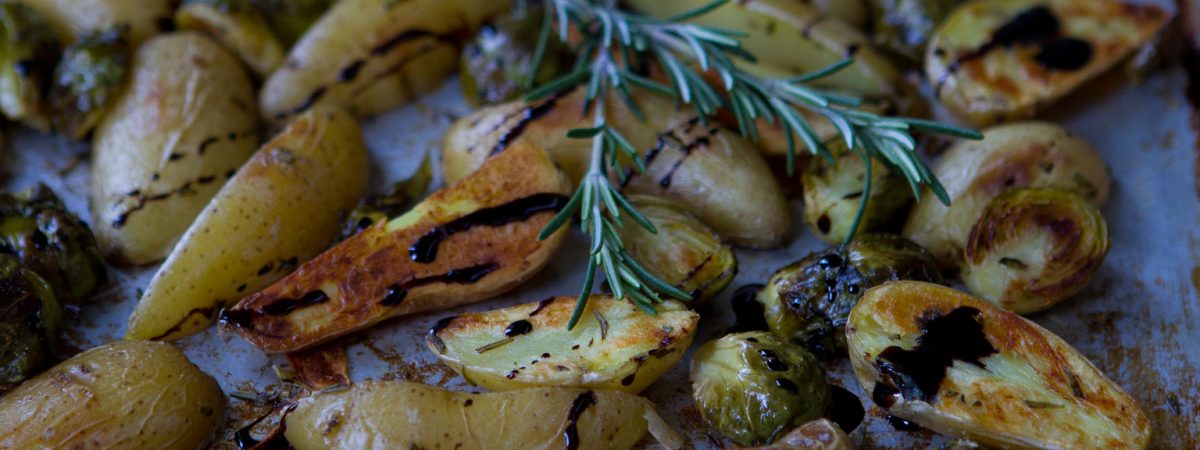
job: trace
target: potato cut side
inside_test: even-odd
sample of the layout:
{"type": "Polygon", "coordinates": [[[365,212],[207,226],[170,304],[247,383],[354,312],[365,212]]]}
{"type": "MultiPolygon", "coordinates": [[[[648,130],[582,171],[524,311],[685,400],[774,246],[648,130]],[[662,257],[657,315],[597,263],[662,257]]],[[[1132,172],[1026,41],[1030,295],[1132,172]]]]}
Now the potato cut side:
{"type": "Polygon", "coordinates": [[[568,202],[569,183],[544,151],[536,146],[520,144],[492,158],[474,175],[436,193],[404,215],[366,229],[306,263],[291,274],[266,289],[248,297],[222,314],[222,320],[257,347],[273,352],[288,352],[306,348],[399,315],[443,309],[494,297],[522,283],[541,269],[558,247],[569,226],[563,227],[543,241],[537,238],[544,227],[568,202]]]}
{"type": "Polygon", "coordinates": [[[493,391],[505,391],[537,386],[577,387],[613,390],[635,393],[642,391],[680,360],[693,339],[699,316],[678,302],[668,301],[656,306],[658,314],[651,317],[629,302],[615,299],[609,295],[593,295],[589,300],[580,320],[572,330],[567,330],[567,324],[577,301],[576,297],[554,297],[538,302],[487,312],[465,314],[444,319],[430,330],[426,341],[442,361],[460,373],[470,382],[493,391]]]}
{"type": "Polygon", "coordinates": [[[237,10],[230,8],[224,8],[212,3],[192,2],[179,7],[175,17],[176,25],[183,29],[192,29],[206,33],[238,56],[254,74],[257,79],[263,79],[271,73],[284,61],[284,49],[270,29],[262,14],[254,7],[237,10]]]}
{"type": "Polygon", "coordinates": [[[367,191],[369,157],[359,127],[349,113],[319,107],[299,117],[280,134],[262,147],[217,194],[189,229],[151,281],[129,320],[126,339],[177,339],[202,330],[212,323],[221,308],[268,286],[325,249],[337,237],[343,217],[367,191]]]}
{"type": "MultiPolygon", "coordinates": [[[[416,383],[400,382],[366,382],[345,390],[317,395],[302,400],[286,418],[286,438],[297,450],[318,449],[382,449],[441,448],[466,450],[569,449],[630,449],[646,434],[648,426],[662,425],[650,401],[623,392],[561,388],[537,388],[499,393],[475,394],[449,391],[416,383]]],[[[674,433],[665,429],[666,439],[674,433]]]]}
{"type": "Polygon", "coordinates": [[[970,439],[988,447],[1032,449],[1144,449],[1151,435],[1148,420],[1135,401],[1066,342],[1034,323],[980,299],[943,286],[920,282],[900,281],[870,289],[850,314],[846,334],[855,375],[874,402],[895,416],[910,420],[939,433],[970,439]]]}
{"type": "Polygon", "coordinates": [[[172,12],[179,2],[172,0],[20,0],[21,3],[27,4],[47,18],[62,42],[71,43],[81,37],[97,31],[106,30],[116,27],[125,27],[134,46],[152,36],[170,30],[172,26],[172,12]]]}
{"type": "Polygon", "coordinates": [[[937,97],[947,106],[971,122],[982,125],[1030,116],[1038,109],[1070,93],[1083,83],[1110,69],[1153,38],[1163,27],[1169,18],[1165,11],[1151,5],[1139,5],[1116,0],[1000,0],[996,1],[974,1],[960,7],[944,20],[931,39],[925,59],[927,77],[933,83],[937,97]]]}

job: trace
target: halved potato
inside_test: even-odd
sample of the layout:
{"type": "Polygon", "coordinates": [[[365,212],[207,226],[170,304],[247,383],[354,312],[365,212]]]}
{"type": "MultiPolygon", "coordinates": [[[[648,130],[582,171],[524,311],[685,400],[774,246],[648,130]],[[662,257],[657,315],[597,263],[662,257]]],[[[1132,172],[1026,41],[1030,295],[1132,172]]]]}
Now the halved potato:
{"type": "Polygon", "coordinates": [[[337,238],[342,218],[368,190],[369,157],[358,126],[349,114],[326,108],[316,108],[300,116],[281,133],[262,147],[217,194],[191,226],[149,284],[129,320],[125,339],[178,339],[207,328],[215,319],[220,308],[243,296],[263,289],[322,251],[337,238]]]}
{"type": "Polygon", "coordinates": [[[1066,342],[1032,322],[985,301],[946,287],[923,282],[898,281],[870,289],[851,313],[846,331],[850,357],[858,380],[877,404],[892,414],[938,432],[973,440],[987,447],[1033,449],[1142,449],[1150,438],[1150,423],[1135,401],[1066,342]]]}
{"type": "Polygon", "coordinates": [[[457,68],[459,47],[465,38],[472,35],[489,18],[510,8],[511,0],[479,1],[461,0],[343,0],[335,3],[304,35],[291,49],[284,64],[266,80],[260,93],[263,114],[268,120],[283,122],[317,104],[329,104],[339,106],[356,115],[367,116],[384,112],[436,87],[457,68]]]}
{"type": "Polygon", "coordinates": [[[237,60],[208,37],[194,31],[162,35],[145,42],[134,57],[129,84],[95,131],[92,161],[94,170],[91,191],[92,226],[102,250],[111,260],[131,264],[147,264],[165,258],[175,243],[222,185],[258,146],[258,124],[253,89],[249,78],[237,60]]]}
{"type": "Polygon", "coordinates": [[[178,28],[191,29],[207,33],[239,57],[251,70],[258,79],[265,78],[281,64],[284,58],[284,50],[259,10],[247,1],[240,4],[219,5],[203,2],[190,2],[180,7],[175,16],[178,28]]]}
{"type": "Polygon", "coordinates": [[[285,435],[289,443],[299,450],[316,449],[390,449],[439,448],[469,450],[544,449],[631,449],[650,430],[667,449],[679,449],[681,442],[658,416],[650,402],[638,396],[614,391],[597,391],[569,388],[537,388],[498,393],[478,394],[455,392],[410,382],[365,382],[345,390],[316,395],[301,400],[287,417],[285,435]]]}
{"type": "Polygon", "coordinates": [[[1049,187],[1077,191],[1095,206],[1102,206],[1108,197],[1110,186],[1110,172],[1104,160],[1087,142],[1056,125],[1043,122],[1026,122],[999,126],[984,131],[984,139],[979,141],[961,141],[949,149],[937,162],[932,171],[943,184],[951,200],[950,207],[936,201],[929,190],[925,189],[921,198],[926,200],[917,203],[910,214],[903,231],[904,236],[929,250],[942,268],[961,266],[963,245],[971,229],[983,213],[989,201],[1007,189],[1014,187],[1049,187]]]}
{"type": "Polygon", "coordinates": [[[401,315],[448,308],[496,296],[526,281],[542,268],[559,245],[569,227],[563,227],[543,241],[537,238],[542,229],[568,201],[569,183],[542,148],[522,143],[491,159],[475,174],[434,194],[401,217],[369,227],[313,259],[267,289],[250,296],[222,313],[222,321],[255,345],[270,352],[288,352],[303,349],[401,315]]]}
{"type": "Polygon", "coordinates": [[[945,19],[930,40],[925,60],[927,77],[934,85],[936,95],[946,106],[973,123],[982,125],[1030,116],[1038,109],[1063,97],[1085,82],[1108,70],[1154,38],[1170,18],[1166,12],[1152,5],[1141,5],[1115,0],[998,0],[994,1],[975,1],[959,7],[945,19]]]}
{"type": "Polygon", "coordinates": [[[630,255],[649,272],[662,281],[690,295],[692,300],[687,303],[693,308],[719,295],[732,281],[738,271],[738,261],[732,247],[710,228],[704,225],[680,203],[659,197],[640,195],[630,195],[626,198],[655,228],[654,232],[636,224],[621,227],[617,232],[630,255]]]}
{"type": "Polygon", "coordinates": [[[566,325],[578,299],[574,297],[552,297],[540,302],[480,313],[470,313],[443,319],[428,332],[427,343],[442,361],[463,375],[467,381],[493,391],[504,391],[539,386],[603,389],[637,393],[646,388],[680,360],[693,339],[699,315],[678,302],[669,301],[656,305],[657,314],[651,317],[628,301],[614,299],[611,295],[593,295],[575,328],[568,331],[566,325]]]}
{"type": "Polygon", "coordinates": [[[179,2],[175,0],[19,0],[37,10],[49,20],[56,33],[63,42],[70,43],[87,34],[119,27],[126,27],[129,32],[129,38],[135,47],[144,40],[158,33],[168,31],[173,27],[173,10],[179,2]]]}
{"type": "Polygon", "coordinates": [[[838,425],[827,419],[819,419],[807,423],[793,430],[772,444],[754,449],[752,450],[854,450],[853,442],[847,434],[838,425]]]}

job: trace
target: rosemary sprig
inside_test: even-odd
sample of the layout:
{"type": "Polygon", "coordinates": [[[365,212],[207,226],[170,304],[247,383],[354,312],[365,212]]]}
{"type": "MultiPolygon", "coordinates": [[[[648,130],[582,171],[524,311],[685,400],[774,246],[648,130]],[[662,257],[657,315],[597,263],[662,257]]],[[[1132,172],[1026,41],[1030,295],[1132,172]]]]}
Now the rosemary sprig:
{"type": "MultiPolygon", "coordinates": [[[[858,109],[858,98],[808,85],[812,82],[836,73],[854,62],[848,59],[812,73],[786,79],[763,78],[740,70],[734,63],[735,58],[753,62],[755,58],[740,47],[741,32],[685,23],[728,2],[720,0],[663,20],[623,11],[611,0],[545,0],[544,19],[532,69],[536,71],[551,34],[566,43],[573,29],[579,39],[579,56],[573,71],[530,92],[528,96],[534,99],[584,85],[586,90],[585,110],[591,110],[594,127],[570,130],[568,137],[593,140],[590,168],[570,203],[543,230],[542,237],[552,234],[578,212],[582,227],[591,237],[590,255],[583,288],[568,327],[572,329],[584,309],[592,289],[596,271],[603,271],[616,298],[627,298],[651,315],[663,295],[685,300],[691,297],[648,273],[625,250],[616,228],[624,226],[623,213],[653,233],[655,228],[627,202],[619,190],[611,184],[609,173],[621,173],[621,156],[628,158],[639,172],[646,171],[639,153],[621,134],[606,123],[605,100],[616,96],[640,119],[642,114],[633,98],[631,87],[668,95],[697,109],[704,120],[722,110],[732,112],[744,137],[759,140],[758,119],[781,125],[787,138],[787,174],[794,174],[797,138],[815,155],[832,158],[801,111],[816,113],[835,126],[846,145],[862,159],[869,171],[872,159],[880,161],[890,170],[901,173],[919,199],[921,186],[928,186],[943,203],[950,203],[946,191],[915,152],[914,131],[965,138],[982,138],[978,132],[920,119],[885,117],[858,109]],[[649,62],[661,69],[670,84],[644,76],[637,68],[649,62]],[[719,91],[704,74],[715,75],[719,82],[719,91]]],[[[868,174],[859,210],[846,242],[855,236],[870,195],[871,183],[868,174]]]]}

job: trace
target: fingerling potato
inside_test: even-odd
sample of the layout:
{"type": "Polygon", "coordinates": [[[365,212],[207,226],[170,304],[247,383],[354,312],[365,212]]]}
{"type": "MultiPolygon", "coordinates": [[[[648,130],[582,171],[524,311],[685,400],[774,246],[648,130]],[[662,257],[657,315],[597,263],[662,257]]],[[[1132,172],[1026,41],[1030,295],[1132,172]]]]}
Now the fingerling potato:
{"type": "Polygon", "coordinates": [[[678,448],[678,440],[657,415],[652,404],[643,398],[622,392],[565,388],[537,388],[498,393],[476,394],[455,392],[410,382],[365,382],[345,390],[317,395],[303,399],[287,417],[285,435],[289,443],[299,450],[318,449],[381,449],[452,448],[464,450],[551,449],[631,449],[650,430],[665,435],[659,440],[676,441],[668,449],[678,448]]]}
{"type": "Polygon", "coordinates": [[[390,221],[374,224],[299,267],[295,272],[222,313],[222,321],[248,341],[269,352],[289,352],[306,348],[375,324],[392,317],[453,307],[496,296],[526,281],[543,267],[560,244],[569,227],[563,227],[543,240],[537,238],[542,229],[568,201],[569,183],[546,153],[533,145],[519,144],[491,159],[475,174],[430,196],[404,215],[390,221]]]}
{"type": "MultiPolygon", "coordinates": [[[[842,140],[838,139],[826,145],[833,157],[832,162],[822,157],[812,158],[800,175],[803,188],[804,210],[804,219],[817,236],[827,243],[834,244],[845,242],[862,205],[868,168],[859,153],[848,150],[842,140]]],[[[870,157],[871,191],[857,230],[858,235],[879,230],[911,202],[912,195],[900,173],[894,173],[878,158],[870,157]]]]}
{"type": "Polygon", "coordinates": [[[177,0],[19,0],[46,16],[55,32],[63,42],[70,43],[90,33],[121,27],[127,28],[134,48],[143,41],[159,33],[171,30],[174,25],[172,19],[177,0]]]}
{"type": "Polygon", "coordinates": [[[367,191],[369,157],[358,126],[347,113],[326,108],[316,108],[300,116],[279,135],[265,144],[225,185],[194,222],[149,284],[128,321],[126,339],[177,339],[202,330],[212,323],[221,307],[245,295],[261,290],[325,249],[337,236],[341,226],[340,219],[367,191]]]}
{"type": "Polygon", "coordinates": [[[335,3],[290,50],[286,62],[266,80],[260,93],[263,116],[279,123],[317,104],[336,105],[358,116],[369,116],[389,110],[439,86],[457,67],[459,47],[464,36],[470,36],[489,18],[508,9],[512,2],[505,0],[475,2],[467,0],[344,0],[335,3]]]}
{"type": "Polygon", "coordinates": [[[193,365],[177,348],[165,343],[117,341],[88,350],[59,364],[48,371],[26,382],[0,399],[0,448],[204,449],[223,420],[225,403],[217,382],[193,365]]]}
{"type": "Polygon", "coordinates": [[[936,432],[967,439],[992,448],[1049,449],[1072,448],[1145,449],[1150,436],[1150,423],[1135,401],[1066,342],[1032,322],[985,301],[946,287],[922,282],[900,281],[870,289],[851,313],[846,333],[853,368],[862,387],[888,414],[911,421],[936,432]]]}
{"type": "Polygon", "coordinates": [[[207,1],[197,1],[189,2],[180,7],[175,16],[178,28],[196,30],[208,34],[240,58],[258,79],[263,79],[282,63],[284,56],[284,50],[259,10],[248,0],[220,0],[219,2],[207,1]]]}
{"type": "Polygon", "coordinates": [[[553,387],[577,387],[639,393],[679,361],[691,342],[700,316],[677,301],[669,301],[656,305],[657,314],[651,317],[628,301],[615,299],[610,295],[592,295],[580,320],[571,331],[566,326],[577,302],[576,297],[552,297],[540,302],[480,313],[469,313],[440,320],[427,334],[427,344],[443,362],[461,374],[467,381],[493,391],[506,391],[538,386],[553,387]]]}
{"type": "Polygon", "coordinates": [[[630,223],[617,230],[629,254],[649,272],[664,282],[692,295],[689,305],[695,305],[714,298],[724,290],[738,273],[738,261],[732,247],[710,228],[703,224],[680,203],[659,197],[640,195],[629,195],[627,199],[655,228],[654,233],[635,223],[630,223]]]}
{"type": "Polygon", "coordinates": [[[171,248],[220,187],[257,148],[257,121],[252,84],[237,60],[209,38],[193,31],[162,35],[146,42],[135,55],[129,85],[94,133],[91,205],[96,236],[108,259],[133,265],[159,261],[169,253],[171,248]]]}

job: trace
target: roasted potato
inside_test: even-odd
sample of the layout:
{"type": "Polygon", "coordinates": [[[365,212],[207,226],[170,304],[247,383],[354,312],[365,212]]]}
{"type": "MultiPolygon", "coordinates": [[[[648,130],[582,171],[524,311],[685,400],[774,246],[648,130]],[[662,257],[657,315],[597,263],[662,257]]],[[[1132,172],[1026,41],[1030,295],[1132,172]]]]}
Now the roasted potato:
{"type": "Polygon", "coordinates": [[[0,253],[0,309],[3,314],[0,318],[0,396],[10,388],[40,372],[54,362],[53,352],[64,321],[61,305],[55,297],[48,283],[35,272],[22,265],[15,256],[0,253]]]}
{"type": "Polygon", "coordinates": [[[1110,69],[1156,36],[1168,21],[1169,14],[1155,6],[1134,4],[1116,0],[1000,0],[996,1],[974,1],[961,6],[948,16],[930,39],[925,59],[926,76],[933,83],[937,99],[968,121],[981,125],[1031,116],[1034,112],[1066,95],[1085,82],[1110,69]]]}
{"type": "MultiPolygon", "coordinates": [[[[819,157],[811,159],[801,175],[803,190],[805,220],[818,237],[830,245],[845,242],[861,206],[867,172],[867,166],[859,153],[846,149],[844,142],[840,139],[830,143],[829,148],[833,156],[832,161],[819,157]]],[[[871,158],[871,192],[858,229],[859,234],[878,231],[912,200],[911,190],[907,186],[904,178],[890,169],[877,158],[871,158]]]]}
{"type": "Polygon", "coordinates": [[[284,49],[271,30],[261,12],[252,4],[251,0],[189,0],[176,12],[175,19],[178,27],[207,33],[240,58],[258,79],[266,78],[284,60],[284,49]]]}
{"type": "Polygon", "coordinates": [[[492,158],[477,173],[434,194],[406,214],[385,223],[376,224],[333,247],[268,288],[248,297],[222,313],[222,321],[256,346],[271,352],[288,352],[303,349],[401,315],[448,308],[496,296],[526,281],[541,269],[561,243],[567,226],[540,241],[537,237],[544,227],[568,202],[569,183],[542,148],[522,143],[492,158]]]}
{"type": "Polygon", "coordinates": [[[55,130],[74,139],[83,139],[95,128],[119,97],[126,84],[133,51],[122,29],[111,29],[84,36],[66,48],[55,70],[53,84],[50,88],[48,102],[52,114],[51,121],[55,130]]]}
{"type": "Polygon", "coordinates": [[[1145,449],[1150,436],[1150,424],[1137,403],[1066,342],[1034,323],[977,298],[946,287],[920,282],[900,281],[870,289],[851,313],[846,336],[855,373],[864,390],[888,413],[940,433],[970,439],[987,447],[1033,449],[1084,448],[1145,449]]]}
{"type": "Polygon", "coordinates": [[[410,382],[365,382],[345,390],[316,395],[302,400],[286,418],[286,440],[298,450],[317,449],[383,449],[450,448],[466,450],[545,449],[630,449],[649,431],[668,449],[678,449],[682,443],[658,416],[650,402],[638,396],[614,391],[597,391],[569,388],[537,388],[498,393],[479,394],[455,392],[410,382]]]}
{"type": "Polygon", "coordinates": [[[678,302],[669,301],[656,305],[657,315],[650,316],[628,301],[615,299],[610,295],[592,295],[577,325],[569,331],[566,325],[578,300],[574,297],[554,297],[538,302],[488,312],[463,314],[439,321],[427,334],[427,343],[443,362],[461,374],[467,381],[493,391],[505,391],[537,386],[552,387],[577,387],[638,393],[646,388],[680,360],[692,341],[700,316],[678,302]]]}
{"type": "Polygon", "coordinates": [[[172,19],[177,0],[19,0],[35,9],[47,18],[53,30],[63,43],[72,43],[84,36],[96,32],[120,27],[128,30],[130,41],[134,48],[143,41],[158,33],[171,30],[174,26],[172,19]]]}
{"type": "Polygon", "coordinates": [[[205,449],[223,420],[225,403],[217,382],[196,367],[177,348],[165,343],[118,341],[87,350],[23,384],[0,399],[0,448],[27,448],[182,449],[205,449]]]}
{"type": "Polygon", "coordinates": [[[337,238],[341,225],[340,219],[366,192],[369,178],[368,153],[354,118],[343,112],[322,107],[313,109],[298,117],[279,135],[265,144],[224,186],[194,222],[151,281],[129,320],[126,339],[177,339],[202,330],[212,323],[221,307],[241,297],[265,288],[325,249],[337,238]]]}
{"type": "Polygon", "coordinates": [[[702,223],[677,202],[653,196],[631,195],[627,199],[656,229],[652,232],[634,223],[629,223],[617,230],[630,255],[649,272],[668,284],[690,294],[692,305],[714,298],[724,290],[737,274],[738,267],[737,258],[730,245],[722,241],[720,236],[702,223]]]}
{"type": "Polygon", "coordinates": [[[0,194],[0,254],[9,254],[15,256],[21,264],[39,275],[48,284],[58,302],[76,305],[84,303],[93,292],[107,281],[106,268],[95,239],[88,225],[77,216],[70,212],[54,192],[44,185],[39,184],[28,191],[17,195],[0,194]]]}
{"type": "Polygon", "coordinates": [[[358,116],[369,116],[389,110],[440,85],[456,67],[462,36],[470,36],[489,18],[508,9],[512,1],[506,0],[476,2],[465,0],[343,0],[335,3],[290,50],[286,62],[264,82],[260,95],[263,116],[272,121],[283,122],[317,104],[336,105],[358,116]]]}
{"type": "Polygon", "coordinates": [[[134,57],[130,84],[95,132],[92,159],[93,171],[91,205],[95,230],[102,249],[111,260],[134,265],[161,261],[219,188],[256,149],[258,124],[251,82],[238,61],[208,37],[192,31],[161,35],[145,43],[134,57]]]}
{"type": "Polygon", "coordinates": [[[774,443],[753,450],[854,450],[854,446],[849,436],[836,424],[827,419],[818,419],[805,424],[793,430],[774,443]]]}
{"type": "MultiPolygon", "coordinates": [[[[984,139],[979,141],[962,141],[953,146],[938,160],[933,169],[935,175],[943,184],[951,200],[950,207],[934,200],[918,202],[910,213],[902,234],[927,249],[943,268],[958,267],[962,262],[962,248],[971,228],[982,214],[989,201],[1005,190],[1014,187],[1049,187],[1073,190],[1080,193],[1094,205],[1101,206],[1107,199],[1110,187],[1110,174],[1107,165],[1089,144],[1056,125],[1042,122],[1027,122],[999,126],[984,131],[984,139]]],[[[932,199],[933,195],[927,188],[921,198],[932,199]]]]}
{"type": "Polygon", "coordinates": [[[336,0],[251,0],[262,12],[275,34],[280,40],[284,47],[290,48],[324,13],[336,0]]]}
{"type": "MultiPolygon", "coordinates": [[[[625,180],[613,179],[628,194],[648,194],[677,201],[724,238],[736,245],[759,248],[776,246],[781,243],[791,225],[787,202],[769,168],[750,143],[731,131],[711,124],[702,124],[694,110],[678,107],[673,99],[657,95],[646,95],[637,100],[647,120],[642,122],[617,99],[610,102],[609,125],[618,130],[637,149],[641,149],[648,172],[641,174],[628,167],[625,180]]],[[[576,184],[587,170],[591,152],[591,140],[567,138],[567,130],[592,126],[592,119],[579,113],[583,110],[584,91],[579,90],[530,103],[520,101],[483,109],[458,120],[445,135],[443,149],[443,175],[449,183],[473,172],[492,155],[500,153],[514,142],[529,141],[548,149],[555,161],[576,184]]]]}
{"type": "Polygon", "coordinates": [[[1068,190],[1037,188],[1017,188],[1009,190],[992,200],[969,234],[964,247],[965,267],[962,279],[971,292],[1005,309],[1021,314],[1029,314],[1046,309],[1072,296],[1086,286],[1101,265],[1109,249],[1110,241],[1106,223],[1100,211],[1079,194],[1068,190]]]}
{"type": "Polygon", "coordinates": [[[44,132],[49,130],[50,126],[46,94],[53,82],[53,73],[61,48],[60,43],[49,28],[46,19],[37,11],[21,3],[5,2],[0,4],[0,111],[5,117],[44,132]]]}
{"type": "Polygon", "coordinates": [[[921,247],[902,237],[884,234],[867,234],[858,237],[848,245],[833,247],[820,252],[814,252],[802,259],[778,270],[757,293],[756,300],[761,304],[767,327],[773,333],[822,357],[839,357],[845,355],[844,327],[850,312],[868,288],[895,280],[915,280],[941,283],[942,278],[932,257],[921,247]]]}

